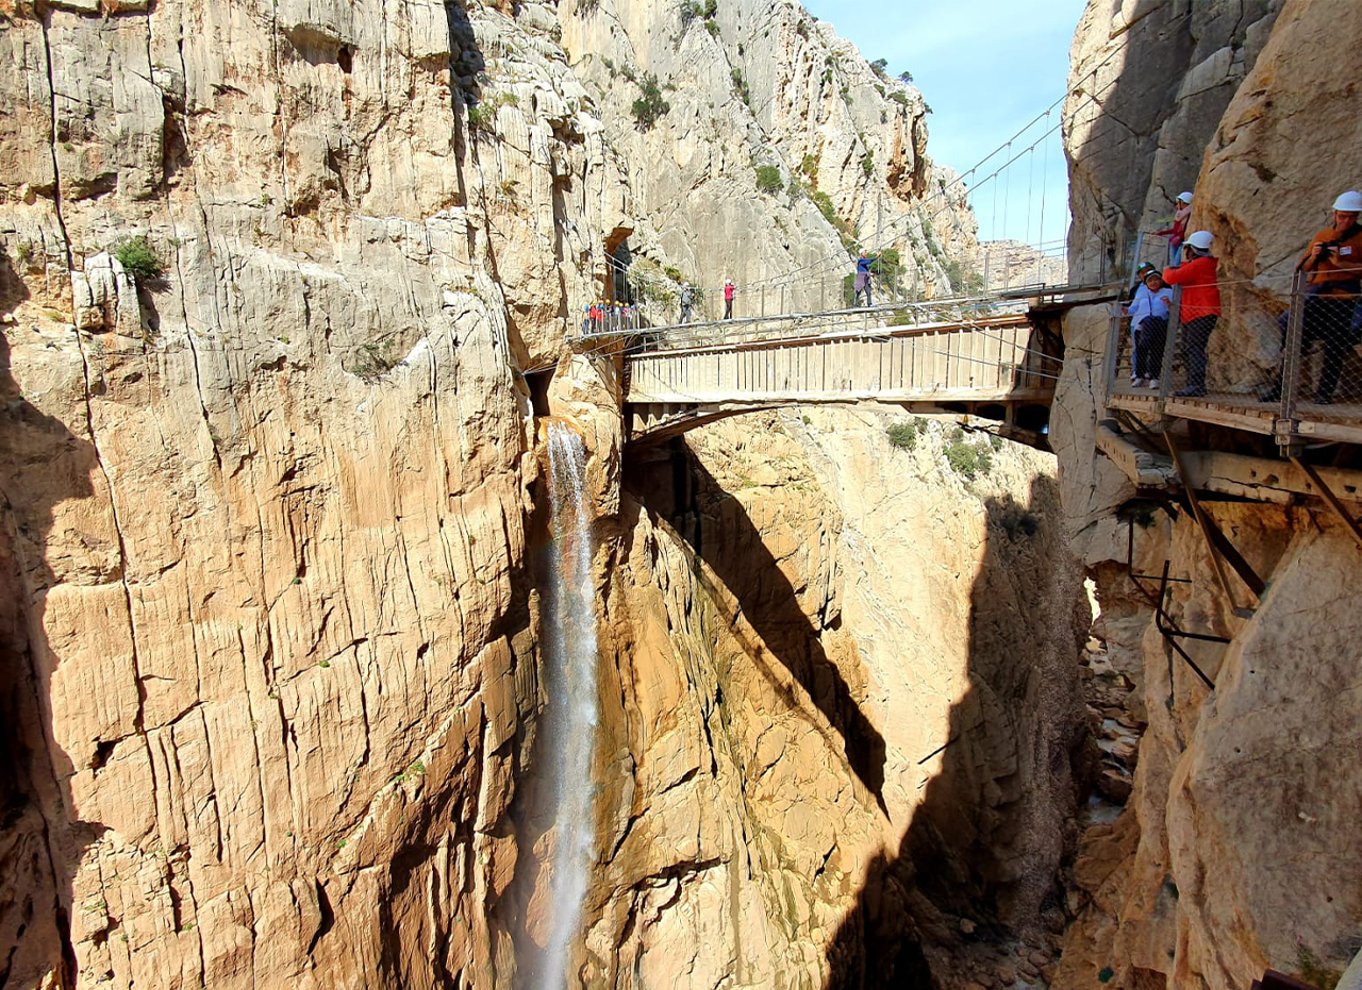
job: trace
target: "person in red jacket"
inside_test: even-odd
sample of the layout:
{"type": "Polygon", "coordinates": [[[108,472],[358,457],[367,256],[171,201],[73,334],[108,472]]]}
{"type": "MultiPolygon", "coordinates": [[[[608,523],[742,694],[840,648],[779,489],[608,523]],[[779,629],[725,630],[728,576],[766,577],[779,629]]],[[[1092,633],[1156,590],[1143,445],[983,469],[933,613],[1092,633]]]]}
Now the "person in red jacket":
{"type": "Polygon", "coordinates": [[[1182,363],[1186,372],[1186,384],[1174,394],[1179,397],[1205,396],[1206,392],[1207,344],[1221,313],[1220,295],[1217,282],[1218,259],[1211,255],[1212,236],[1209,231],[1199,230],[1188,236],[1183,246],[1183,265],[1164,269],[1163,279],[1169,286],[1182,286],[1181,305],[1179,314],[1182,363]]]}

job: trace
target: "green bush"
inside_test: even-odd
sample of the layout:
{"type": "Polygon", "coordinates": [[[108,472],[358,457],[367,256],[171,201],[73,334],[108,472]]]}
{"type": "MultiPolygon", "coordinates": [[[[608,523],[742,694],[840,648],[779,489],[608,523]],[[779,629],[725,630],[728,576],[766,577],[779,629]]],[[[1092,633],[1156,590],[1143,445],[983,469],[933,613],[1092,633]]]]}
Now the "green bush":
{"type": "Polygon", "coordinates": [[[480,103],[468,108],[466,114],[468,126],[471,131],[490,131],[496,114],[496,108],[489,103],[480,103]]]}
{"type": "Polygon", "coordinates": [[[988,473],[992,466],[992,455],[986,443],[970,442],[960,439],[952,439],[943,450],[949,465],[954,472],[969,481],[988,473]]]}
{"type": "Polygon", "coordinates": [[[918,432],[911,421],[902,421],[891,424],[886,431],[889,442],[894,448],[904,450],[914,450],[917,444],[918,432]]]}
{"type": "Polygon", "coordinates": [[[642,130],[648,130],[663,116],[670,110],[670,104],[662,95],[656,76],[646,72],[638,82],[642,95],[632,103],[632,110],[637,126],[642,130]]]}
{"type": "Polygon", "coordinates": [[[887,248],[879,252],[871,267],[872,272],[886,285],[895,291],[899,291],[904,267],[898,250],[893,248],[887,248]]]}
{"type": "Polygon", "coordinates": [[[800,166],[800,171],[808,181],[811,187],[816,188],[818,171],[818,160],[816,156],[810,153],[805,155],[801,161],[800,166]]]}
{"type": "Polygon", "coordinates": [[[740,68],[735,67],[731,69],[731,80],[735,94],[746,104],[750,107],[751,103],[751,97],[749,88],[744,75],[740,68]]]}
{"type": "Polygon", "coordinates": [[[756,185],[759,191],[769,194],[778,192],[783,188],[784,184],[779,168],[771,165],[756,166],[756,185]]]}
{"type": "Polygon", "coordinates": [[[874,73],[882,78],[886,76],[887,60],[880,58],[869,63],[870,67],[874,73]]]}
{"type": "Polygon", "coordinates": [[[720,32],[720,28],[716,21],[712,20],[706,20],[705,23],[706,28],[712,37],[718,38],[720,32]]]}
{"type": "Polygon", "coordinates": [[[898,75],[899,80],[907,84],[910,84],[914,81],[911,72],[905,70],[898,75]]]}
{"type": "Polygon", "coordinates": [[[874,160],[873,151],[868,150],[861,160],[861,165],[864,175],[868,178],[874,177],[874,160]]]}
{"type": "Polygon", "coordinates": [[[119,240],[111,250],[112,256],[118,260],[126,272],[139,282],[153,281],[160,278],[164,273],[164,264],[143,234],[119,240]]]}

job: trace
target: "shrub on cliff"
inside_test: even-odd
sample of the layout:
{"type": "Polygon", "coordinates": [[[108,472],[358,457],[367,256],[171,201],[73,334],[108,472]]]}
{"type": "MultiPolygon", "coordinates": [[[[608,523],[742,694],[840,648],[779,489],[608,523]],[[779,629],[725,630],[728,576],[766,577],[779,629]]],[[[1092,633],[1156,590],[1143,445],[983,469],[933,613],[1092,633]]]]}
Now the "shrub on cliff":
{"type": "Polygon", "coordinates": [[[891,424],[887,429],[886,434],[890,444],[897,449],[906,450],[913,450],[916,446],[919,432],[912,421],[902,421],[891,424]]]}
{"type": "Polygon", "coordinates": [[[111,255],[119,261],[125,271],[138,282],[150,282],[159,279],[164,273],[164,265],[154,249],[143,234],[119,240],[111,249],[111,255]]]}
{"type": "Polygon", "coordinates": [[[648,72],[637,81],[642,95],[632,103],[632,112],[638,127],[642,130],[648,130],[663,116],[670,110],[670,104],[663,96],[656,76],[648,72]]]}
{"type": "Polygon", "coordinates": [[[975,480],[979,476],[987,474],[992,469],[992,454],[986,442],[982,443],[969,442],[963,439],[953,439],[942,449],[948,464],[954,472],[969,481],[975,480]]]}
{"type": "Polygon", "coordinates": [[[779,192],[784,185],[779,168],[771,165],[756,166],[756,185],[759,191],[769,194],[779,192]]]}

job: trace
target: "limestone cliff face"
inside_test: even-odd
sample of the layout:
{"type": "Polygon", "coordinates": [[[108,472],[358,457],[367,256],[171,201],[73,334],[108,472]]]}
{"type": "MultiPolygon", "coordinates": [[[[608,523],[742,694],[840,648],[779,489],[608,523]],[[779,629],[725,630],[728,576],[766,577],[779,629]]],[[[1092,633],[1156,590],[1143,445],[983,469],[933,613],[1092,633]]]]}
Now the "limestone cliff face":
{"type": "Polygon", "coordinates": [[[516,860],[506,816],[521,718],[536,705],[525,551],[529,500],[529,402],[516,365],[557,349],[566,294],[585,274],[558,262],[573,234],[601,223],[594,210],[623,196],[601,161],[600,133],[560,55],[516,62],[520,103],[499,106],[497,143],[468,120],[476,88],[486,105],[513,83],[479,75],[516,59],[512,49],[486,50],[499,31],[552,52],[552,8],[528,4],[521,19],[444,3],[86,4],[0,4],[3,102],[0,226],[4,238],[3,495],[6,804],[0,930],[16,951],[3,962],[5,985],[232,986],[441,985],[460,972],[489,974],[501,941],[487,918],[516,860]],[[140,234],[165,268],[134,280],[108,250],[140,234]]]}
{"type": "Polygon", "coordinates": [[[850,263],[843,242],[854,235],[870,250],[894,248],[903,259],[902,291],[948,294],[947,261],[974,245],[975,225],[955,176],[927,159],[926,105],[915,88],[876,75],[855,48],[790,0],[724,0],[710,18],[694,12],[704,4],[573,1],[562,35],[575,69],[596,94],[644,217],[630,244],[647,260],[671,266],[705,289],[715,317],[721,279],[731,276],[738,286],[737,312],[746,315],[832,307],[838,301],[850,263]],[[641,125],[633,107],[651,82],[670,108],[649,125],[641,125]],[[758,190],[758,170],[765,168],[772,186],[758,190]]]}
{"type": "MultiPolygon", "coordinates": [[[[1232,576],[1235,605],[1253,605],[1249,619],[1236,614],[1219,586],[1201,533],[1186,516],[1155,518],[1135,527],[1135,569],[1157,575],[1165,560],[1178,578],[1169,608],[1178,627],[1227,637],[1229,644],[1183,643],[1216,686],[1211,693],[1164,641],[1125,567],[1125,528],[1112,511],[1136,493],[1122,474],[1093,452],[1091,428],[1101,404],[1100,366],[1106,323],[1103,313],[1077,311],[1066,324],[1068,356],[1054,423],[1065,507],[1078,550],[1096,581],[1110,656],[1138,685],[1140,718],[1147,721],[1132,797],[1120,820],[1088,831],[1076,870],[1088,908],[1067,939],[1056,986],[1091,986],[1104,969],[1112,987],[1243,987],[1267,966],[1300,973],[1342,968],[1358,946],[1362,907],[1355,878],[1362,865],[1351,822],[1362,799],[1362,781],[1351,757],[1362,723],[1359,706],[1354,598],[1359,590],[1357,547],[1326,509],[1210,501],[1208,511],[1269,585],[1260,603],[1232,576]]],[[[1273,316],[1282,307],[1280,269],[1290,266],[1336,192],[1358,185],[1355,162],[1339,151],[1362,136],[1351,89],[1329,66],[1354,63],[1362,25],[1328,3],[1121,4],[1090,2],[1075,39],[1067,133],[1075,183],[1071,267],[1092,277],[1138,229],[1160,226],[1164,194],[1195,188],[1194,226],[1214,231],[1233,318],[1212,338],[1212,382],[1250,385],[1275,356],[1273,316]]]]}
{"type": "Polygon", "coordinates": [[[895,450],[884,435],[890,414],[810,410],[757,416],[692,433],[688,453],[637,468],[620,538],[624,566],[611,597],[622,698],[606,888],[617,890],[589,937],[608,985],[711,986],[727,974],[743,986],[965,986],[1008,969],[1037,975],[1051,957],[1063,922],[1055,880],[1078,793],[1074,769],[1084,759],[1074,664],[1089,617],[1057,519],[1052,460],[1011,444],[996,452],[994,470],[970,483],[947,466],[947,428],[923,421],[913,450],[895,450]]]}
{"type": "MultiPolygon", "coordinates": [[[[724,3],[712,29],[661,5],[436,2],[169,3],[0,1],[0,315],[0,468],[3,650],[0,925],[4,986],[500,986],[516,974],[517,786],[544,693],[537,681],[537,601],[528,563],[536,524],[531,394],[519,372],[561,366],[546,400],[589,434],[592,492],[604,514],[619,508],[619,420],[610,384],[586,358],[563,360],[567,315],[606,286],[606,252],[633,230],[640,254],[697,278],[723,268],[749,286],[800,265],[819,275],[786,282],[786,306],[832,297],[848,264],[842,233],[902,250],[908,283],[939,290],[950,251],[973,243],[971,220],[925,156],[924,110],[917,92],[876,78],[848,46],[788,4],[724,3]],[[675,83],[667,118],[641,133],[605,58],[675,83]],[[753,163],[775,165],[786,190],[758,194],[753,163]]],[[[591,892],[588,964],[622,986],[654,966],[683,986],[714,985],[712,918],[753,986],[804,959],[811,974],[864,965],[863,931],[899,945],[912,856],[899,854],[922,773],[964,758],[924,850],[945,849],[999,917],[1032,917],[1054,848],[1030,848],[1013,825],[1054,816],[1018,790],[1037,766],[1064,755],[1067,733],[1018,714],[1028,749],[972,742],[976,715],[1034,697],[1042,683],[999,671],[961,672],[968,642],[1000,631],[942,632],[945,662],[918,723],[895,726],[893,649],[836,630],[840,539],[824,524],[761,522],[775,546],[827,545],[790,568],[816,633],[790,644],[799,673],[781,674],[762,653],[785,634],[736,622],[733,593],[706,586],[664,521],[627,502],[619,546],[629,568],[609,583],[620,717],[608,727],[611,765],[633,768],[605,789],[608,876],[591,892]],[[885,898],[852,910],[867,877],[883,876],[885,898]],[[678,667],[677,644],[715,640],[678,667]],[[805,654],[828,631],[832,665],[805,654]],[[672,924],[696,966],[677,969],[672,924]],[[965,742],[931,754],[957,720],[965,742]],[[973,815],[964,796],[980,793],[990,810],[973,815]],[[965,849],[999,849],[976,868],[965,849]]],[[[958,523],[976,561],[1002,552],[977,512],[958,523]]],[[[1061,549],[1051,533],[1020,554],[1019,573],[1043,573],[1061,549]]],[[[969,576],[954,571],[940,589],[944,609],[964,621],[969,576]]],[[[846,599],[872,625],[884,581],[846,599]]],[[[1063,654],[1064,623],[1025,669],[1040,670],[1063,654]]],[[[845,510],[871,533],[886,521],[866,503],[845,510]]],[[[998,486],[1027,505],[1030,473],[998,486]]],[[[824,477],[850,469],[828,450],[824,477]]]]}

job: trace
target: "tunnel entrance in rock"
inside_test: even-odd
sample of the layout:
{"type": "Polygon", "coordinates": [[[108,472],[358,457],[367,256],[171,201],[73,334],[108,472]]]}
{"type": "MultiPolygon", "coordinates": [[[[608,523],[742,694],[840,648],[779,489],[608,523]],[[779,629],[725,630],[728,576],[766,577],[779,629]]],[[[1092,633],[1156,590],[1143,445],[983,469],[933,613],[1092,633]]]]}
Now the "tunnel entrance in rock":
{"type": "Polygon", "coordinates": [[[538,418],[550,415],[549,396],[549,391],[554,372],[553,368],[545,370],[525,373],[524,377],[530,393],[533,415],[538,418]]]}

